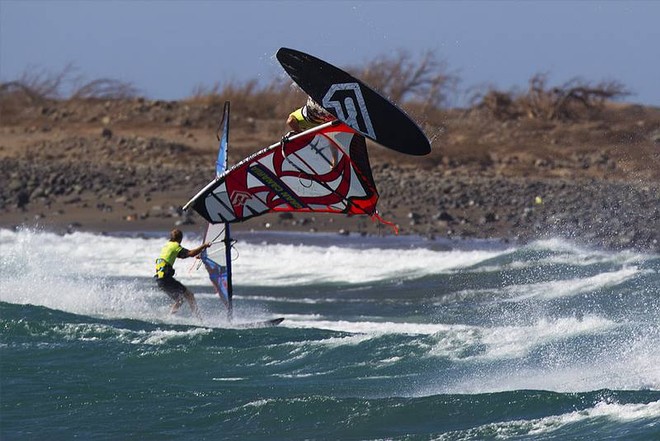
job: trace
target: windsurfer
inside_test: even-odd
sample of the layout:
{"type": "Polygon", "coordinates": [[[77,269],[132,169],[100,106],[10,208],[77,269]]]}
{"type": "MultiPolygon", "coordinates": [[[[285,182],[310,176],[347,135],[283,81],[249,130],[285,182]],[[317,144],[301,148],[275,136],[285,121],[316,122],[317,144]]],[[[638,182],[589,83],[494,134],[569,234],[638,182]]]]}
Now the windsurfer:
{"type": "MultiPolygon", "coordinates": [[[[286,138],[291,135],[297,133],[307,130],[327,122],[335,120],[336,118],[317,103],[309,97],[308,97],[305,105],[290,113],[287,119],[287,124],[291,130],[285,137],[286,138]]],[[[332,157],[330,161],[332,168],[337,163],[338,157],[338,151],[334,148],[330,148],[332,157]]]]}
{"type": "Polygon", "coordinates": [[[194,249],[189,250],[181,246],[181,242],[183,238],[183,234],[180,229],[175,229],[170,232],[170,237],[167,243],[162,249],[160,255],[156,260],[156,281],[160,289],[164,291],[167,295],[175,301],[171,309],[172,315],[178,311],[184,300],[187,300],[193,314],[200,318],[197,305],[193,293],[181,283],[174,278],[175,271],[173,265],[177,258],[182,258],[195,257],[212,244],[205,243],[194,249]]]}
{"type": "Polygon", "coordinates": [[[290,113],[287,120],[287,124],[295,134],[309,129],[330,121],[336,119],[333,115],[326,111],[324,108],[308,97],[305,105],[290,113]]]}

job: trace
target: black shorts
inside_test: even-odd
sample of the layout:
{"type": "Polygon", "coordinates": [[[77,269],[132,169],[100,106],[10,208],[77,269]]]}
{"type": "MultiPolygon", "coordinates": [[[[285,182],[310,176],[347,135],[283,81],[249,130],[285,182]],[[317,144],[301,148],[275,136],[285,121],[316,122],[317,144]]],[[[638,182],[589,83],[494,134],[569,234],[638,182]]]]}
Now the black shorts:
{"type": "Polygon", "coordinates": [[[159,288],[165,292],[171,298],[176,301],[180,299],[187,291],[186,287],[181,283],[175,279],[171,277],[164,277],[166,278],[156,279],[159,288]]]}

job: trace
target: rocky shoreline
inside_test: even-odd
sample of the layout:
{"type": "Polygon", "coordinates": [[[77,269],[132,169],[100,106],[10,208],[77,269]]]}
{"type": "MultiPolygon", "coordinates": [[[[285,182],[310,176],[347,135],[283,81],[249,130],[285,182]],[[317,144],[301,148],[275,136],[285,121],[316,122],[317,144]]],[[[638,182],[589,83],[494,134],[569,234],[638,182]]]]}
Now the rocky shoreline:
{"type": "MultiPolygon", "coordinates": [[[[422,173],[405,173],[400,177],[390,176],[391,185],[383,184],[382,188],[393,189],[397,182],[405,182],[406,192],[420,195],[421,207],[412,210],[409,216],[416,234],[484,238],[499,238],[525,242],[536,239],[562,237],[584,245],[608,249],[632,248],[656,252],[660,251],[660,185],[637,185],[627,182],[613,182],[591,179],[540,179],[481,175],[477,176],[453,175],[430,176],[422,173]]],[[[394,191],[380,192],[386,198],[394,191]]]]}
{"type": "MultiPolygon", "coordinates": [[[[541,238],[563,237],[580,244],[607,249],[629,248],[660,253],[660,186],[646,182],[612,181],[590,178],[576,179],[516,177],[458,167],[440,166],[428,170],[380,162],[373,165],[374,178],[381,196],[379,206],[382,217],[398,225],[401,234],[420,235],[429,238],[491,238],[523,242],[541,238]]],[[[186,147],[178,144],[146,139],[110,143],[81,138],[65,141],[66,146],[55,146],[51,143],[37,144],[25,150],[22,158],[0,158],[0,172],[3,182],[0,188],[0,227],[36,226],[53,231],[166,231],[176,225],[192,231],[201,229],[203,220],[194,213],[182,213],[181,206],[208,182],[213,172],[212,167],[194,158],[186,147]],[[76,161],[77,156],[88,149],[97,149],[95,157],[106,156],[103,161],[76,161]],[[146,160],[156,152],[160,155],[157,161],[146,160]],[[180,165],[173,165],[168,159],[176,158],[180,165]]],[[[367,218],[330,215],[282,214],[256,218],[236,226],[241,229],[376,234],[394,234],[389,228],[367,218]]]]}

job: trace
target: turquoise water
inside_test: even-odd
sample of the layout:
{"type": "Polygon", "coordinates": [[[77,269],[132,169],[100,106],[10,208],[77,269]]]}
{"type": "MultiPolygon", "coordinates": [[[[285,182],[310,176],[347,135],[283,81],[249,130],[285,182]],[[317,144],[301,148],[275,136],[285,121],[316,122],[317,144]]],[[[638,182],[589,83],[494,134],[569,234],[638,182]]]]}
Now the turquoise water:
{"type": "Polygon", "coordinates": [[[177,276],[196,292],[204,316],[201,323],[184,307],[178,316],[168,315],[168,297],[154,289],[150,275],[163,238],[113,237],[80,233],[64,236],[38,232],[0,230],[0,394],[0,439],[30,439],[190,439],[258,440],[262,439],[541,440],[601,439],[660,440],[660,256],[627,251],[615,253],[584,249],[556,239],[519,246],[480,242],[445,242],[406,238],[371,238],[312,235],[247,234],[240,236],[235,255],[236,322],[286,317],[281,326],[265,329],[234,329],[225,320],[221,305],[202,273],[191,269],[188,261],[177,262],[177,276]]]}

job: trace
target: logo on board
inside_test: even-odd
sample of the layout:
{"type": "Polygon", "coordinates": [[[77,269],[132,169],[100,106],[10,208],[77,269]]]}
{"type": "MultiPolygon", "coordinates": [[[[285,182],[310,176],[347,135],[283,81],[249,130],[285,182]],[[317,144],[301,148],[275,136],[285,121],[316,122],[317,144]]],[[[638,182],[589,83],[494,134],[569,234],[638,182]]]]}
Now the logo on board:
{"type": "Polygon", "coordinates": [[[365,101],[358,83],[345,83],[333,84],[328,90],[323,98],[322,103],[323,107],[327,109],[332,109],[338,118],[354,129],[376,140],[376,135],[365,101]]]}

